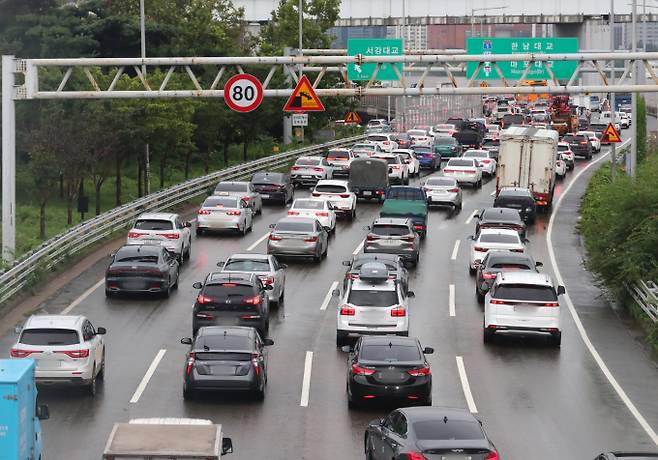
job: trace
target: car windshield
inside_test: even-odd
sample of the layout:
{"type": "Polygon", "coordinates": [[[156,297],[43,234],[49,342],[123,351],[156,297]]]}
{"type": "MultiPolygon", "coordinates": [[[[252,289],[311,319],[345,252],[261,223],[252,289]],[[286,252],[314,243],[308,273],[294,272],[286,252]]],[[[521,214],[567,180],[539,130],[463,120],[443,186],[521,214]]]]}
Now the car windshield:
{"type": "Polygon", "coordinates": [[[438,136],[440,137],[435,137],[435,142],[436,144],[449,145],[456,144],[456,139],[452,137],[444,136],[438,136]]]}
{"type": "Polygon", "coordinates": [[[174,228],[172,222],[168,220],[148,219],[140,219],[135,223],[134,228],[141,230],[151,230],[155,231],[164,230],[171,230],[174,228]]]}
{"type": "Polygon", "coordinates": [[[225,183],[220,183],[216,186],[215,191],[218,192],[248,192],[248,183],[227,182],[223,182],[225,183]]]}
{"type": "Polygon", "coordinates": [[[349,153],[345,151],[329,151],[327,155],[327,159],[329,160],[334,159],[349,159],[349,153]]]}
{"type": "Polygon", "coordinates": [[[387,136],[379,135],[369,135],[367,138],[368,142],[369,141],[379,142],[388,141],[388,137],[387,136]]]}
{"type": "Polygon", "coordinates": [[[237,198],[221,197],[209,197],[203,203],[202,207],[234,208],[238,208],[238,202],[237,198]]]}
{"type": "Polygon", "coordinates": [[[297,160],[295,164],[297,165],[306,166],[313,165],[317,165],[321,163],[321,159],[319,158],[301,158],[297,160]]]}
{"type": "Polygon", "coordinates": [[[518,210],[512,209],[507,209],[500,207],[495,208],[490,208],[485,211],[482,216],[481,220],[486,221],[494,221],[515,222],[519,220],[520,216],[518,210]]]}
{"type": "Polygon", "coordinates": [[[265,259],[229,259],[224,266],[225,271],[257,272],[270,272],[270,265],[269,260],[265,259]]]}
{"type": "Polygon", "coordinates": [[[518,244],[519,240],[518,236],[513,235],[501,234],[482,234],[479,239],[479,243],[491,243],[514,244],[518,244]]]}
{"type": "Polygon", "coordinates": [[[553,288],[549,286],[524,284],[501,284],[496,289],[493,295],[496,299],[526,301],[549,301],[553,302],[557,300],[557,295],[553,288]]]}
{"type": "Polygon", "coordinates": [[[473,160],[468,160],[450,159],[447,165],[449,167],[473,167],[474,165],[473,160]]]}
{"type": "Polygon", "coordinates": [[[375,146],[371,144],[358,144],[354,146],[353,149],[366,150],[374,150],[375,148],[375,146]]]}
{"type": "Polygon", "coordinates": [[[324,209],[325,203],[324,201],[316,200],[296,200],[293,205],[292,209],[303,209],[320,210],[324,209]]]}
{"type": "Polygon", "coordinates": [[[482,145],[485,147],[497,147],[500,145],[500,141],[498,140],[485,140],[482,145]]]}
{"type": "Polygon", "coordinates": [[[456,181],[452,179],[448,178],[442,178],[438,177],[440,178],[431,178],[427,180],[426,185],[429,186],[456,186],[456,181]]]}
{"type": "Polygon", "coordinates": [[[22,333],[19,343],[29,345],[39,345],[43,346],[54,345],[73,345],[79,343],[79,339],[78,332],[74,330],[64,329],[25,329],[22,333]]]}
{"type": "Polygon", "coordinates": [[[367,290],[351,290],[348,299],[348,303],[359,306],[379,306],[384,307],[397,304],[398,301],[397,292],[395,291],[367,290]]]}
{"type": "Polygon", "coordinates": [[[316,192],[323,193],[347,193],[347,191],[346,187],[342,185],[325,184],[321,184],[316,186],[314,191],[316,192]]]}
{"type": "Polygon", "coordinates": [[[312,223],[306,222],[295,222],[288,221],[284,222],[280,222],[276,224],[275,231],[284,231],[304,233],[310,233],[314,232],[314,227],[312,223]]]}
{"type": "Polygon", "coordinates": [[[416,154],[423,155],[432,154],[432,152],[431,148],[427,147],[421,147],[415,146],[413,149],[416,154]]]}
{"type": "Polygon", "coordinates": [[[423,420],[412,423],[414,433],[418,440],[431,440],[435,441],[458,440],[471,440],[484,439],[484,435],[479,423],[472,421],[450,420],[447,424],[443,418],[439,420],[423,420]]]}
{"type": "Polygon", "coordinates": [[[378,224],[373,226],[371,232],[376,235],[383,236],[403,236],[409,234],[409,227],[401,225],[396,225],[378,224]]]}
{"type": "Polygon", "coordinates": [[[426,136],[427,134],[428,133],[424,130],[410,130],[406,133],[410,136],[426,136]]]}
{"type": "Polygon", "coordinates": [[[418,361],[423,359],[417,346],[413,345],[387,344],[370,344],[362,347],[359,353],[359,360],[372,361],[384,361],[388,362],[405,361],[418,361]]]}
{"type": "MultiPolygon", "coordinates": [[[[242,361],[249,362],[252,358],[251,353],[235,353],[219,352],[195,352],[195,361],[242,361]]],[[[209,347],[211,349],[213,348],[209,347]]]]}

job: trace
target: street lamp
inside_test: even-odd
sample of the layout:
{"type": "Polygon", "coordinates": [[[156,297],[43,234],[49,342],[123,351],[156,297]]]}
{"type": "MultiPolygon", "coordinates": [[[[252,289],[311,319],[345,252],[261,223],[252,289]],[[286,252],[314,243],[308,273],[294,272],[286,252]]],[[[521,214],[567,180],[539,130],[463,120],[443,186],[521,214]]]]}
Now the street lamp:
{"type": "MultiPolygon", "coordinates": [[[[472,8],[471,11],[471,37],[473,37],[475,32],[474,29],[474,17],[476,12],[482,12],[494,10],[499,10],[506,9],[509,7],[507,6],[501,6],[497,7],[492,7],[472,8]]],[[[480,35],[481,36],[482,34],[482,29],[480,35]]],[[[481,23],[481,27],[482,25],[484,23],[481,23]]]]}

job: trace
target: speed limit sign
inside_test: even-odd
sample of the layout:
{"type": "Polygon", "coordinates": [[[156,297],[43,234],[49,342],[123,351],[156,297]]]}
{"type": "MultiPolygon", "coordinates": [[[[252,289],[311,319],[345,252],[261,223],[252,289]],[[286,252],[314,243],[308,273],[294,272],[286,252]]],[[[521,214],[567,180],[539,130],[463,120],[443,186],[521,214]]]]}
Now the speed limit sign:
{"type": "Polygon", "coordinates": [[[249,112],[257,108],[263,100],[263,89],[261,83],[255,76],[248,74],[237,74],[229,79],[224,88],[224,98],[228,106],[233,110],[239,112],[249,112]]]}

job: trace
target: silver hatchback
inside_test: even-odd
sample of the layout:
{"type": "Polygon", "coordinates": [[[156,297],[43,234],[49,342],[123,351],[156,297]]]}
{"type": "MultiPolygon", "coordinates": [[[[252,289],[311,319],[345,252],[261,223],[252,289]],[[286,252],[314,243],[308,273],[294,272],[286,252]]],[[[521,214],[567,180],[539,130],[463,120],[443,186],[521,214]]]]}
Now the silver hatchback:
{"type": "Polygon", "coordinates": [[[327,254],[328,244],[328,234],[326,230],[317,219],[298,217],[284,217],[275,224],[269,225],[272,230],[268,238],[267,249],[268,254],[284,256],[300,256],[311,257],[317,262],[327,254]]]}
{"type": "Polygon", "coordinates": [[[451,206],[456,210],[461,210],[462,206],[462,191],[457,180],[452,177],[429,177],[423,185],[423,189],[426,193],[429,205],[438,205],[451,206]]]}
{"type": "Polygon", "coordinates": [[[243,181],[221,181],[216,187],[212,195],[221,196],[234,196],[240,198],[245,201],[255,214],[261,214],[263,205],[262,204],[262,198],[251,182],[243,181]]]}
{"type": "Polygon", "coordinates": [[[267,291],[268,296],[271,303],[281,304],[284,300],[285,290],[285,269],[287,266],[278,262],[275,256],[263,254],[233,254],[224,262],[218,262],[217,266],[222,268],[222,273],[254,273],[260,280],[264,286],[273,286],[272,290],[267,291]]]}
{"type": "Polygon", "coordinates": [[[393,254],[397,254],[403,257],[406,262],[410,262],[415,265],[418,263],[419,256],[420,236],[414,230],[413,225],[411,220],[406,218],[377,218],[372,225],[365,228],[369,231],[364,244],[364,253],[375,252],[393,254]]]}

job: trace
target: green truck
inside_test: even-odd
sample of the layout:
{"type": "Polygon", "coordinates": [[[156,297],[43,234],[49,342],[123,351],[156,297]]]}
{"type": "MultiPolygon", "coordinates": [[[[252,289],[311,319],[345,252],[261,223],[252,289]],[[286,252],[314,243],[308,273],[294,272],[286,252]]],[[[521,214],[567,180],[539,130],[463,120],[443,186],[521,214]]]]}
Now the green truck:
{"type": "Polygon", "coordinates": [[[392,186],[387,189],[384,203],[380,212],[380,217],[403,218],[408,218],[412,220],[414,229],[423,239],[427,233],[427,222],[428,208],[427,197],[423,189],[417,187],[401,186],[392,186]]]}

